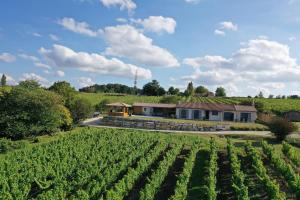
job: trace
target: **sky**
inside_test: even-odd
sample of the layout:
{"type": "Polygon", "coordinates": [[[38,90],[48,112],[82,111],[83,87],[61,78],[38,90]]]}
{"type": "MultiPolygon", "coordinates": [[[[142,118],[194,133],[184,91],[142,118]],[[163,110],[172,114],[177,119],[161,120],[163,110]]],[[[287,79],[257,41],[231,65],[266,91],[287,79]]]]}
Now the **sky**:
{"type": "Polygon", "coordinates": [[[138,87],[142,87],[146,83],[154,79],[158,80],[165,89],[174,86],[184,90],[188,82],[192,81],[194,86],[203,85],[213,91],[220,86],[225,88],[229,96],[254,96],[261,91],[266,95],[283,95],[300,94],[300,0],[195,0],[42,0],[1,0],[0,5],[0,75],[4,73],[8,78],[8,83],[14,85],[23,80],[32,79],[39,81],[43,86],[49,86],[56,81],[65,80],[77,88],[95,84],[118,83],[133,86],[136,74],[138,78],[138,87]]]}

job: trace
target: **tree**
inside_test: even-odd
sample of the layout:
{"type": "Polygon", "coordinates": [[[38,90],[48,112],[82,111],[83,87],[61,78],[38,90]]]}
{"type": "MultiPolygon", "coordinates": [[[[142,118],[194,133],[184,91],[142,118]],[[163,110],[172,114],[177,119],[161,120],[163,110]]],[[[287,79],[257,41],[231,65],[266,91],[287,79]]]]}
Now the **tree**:
{"type": "Polygon", "coordinates": [[[187,88],[185,92],[186,96],[193,96],[195,91],[194,90],[193,83],[191,82],[189,82],[187,88]]]}
{"type": "Polygon", "coordinates": [[[149,96],[154,96],[163,95],[165,94],[165,90],[162,88],[157,80],[152,80],[152,82],[150,82],[144,85],[142,91],[143,94],[149,96]]]}
{"type": "Polygon", "coordinates": [[[215,96],[218,97],[226,97],[226,92],[224,88],[223,87],[219,87],[216,89],[215,96]]]}
{"type": "Polygon", "coordinates": [[[195,89],[195,93],[197,94],[204,95],[208,93],[210,91],[208,89],[203,86],[199,86],[195,89]]]}
{"type": "Polygon", "coordinates": [[[296,125],[286,119],[278,117],[274,117],[268,124],[270,131],[274,133],[277,139],[277,140],[282,141],[291,133],[297,130],[297,129],[296,125]]]}
{"type": "Polygon", "coordinates": [[[177,104],[181,99],[181,97],[172,95],[173,96],[167,96],[163,97],[160,101],[160,103],[164,103],[177,104]]]}
{"type": "Polygon", "coordinates": [[[66,125],[66,119],[70,119],[68,115],[69,115],[68,110],[64,107],[62,98],[58,95],[52,92],[39,88],[32,89],[21,86],[16,86],[8,93],[4,93],[0,98],[0,125],[1,135],[14,139],[20,139],[29,136],[33,135],[50,134],[57,131],[62,127],[66,125]]]}
{"type": "Polygon", "coordinates": [[[70,108],[71,113],[74,121],[75,122],[77,123],[84,119],[89,117],[92,113],[93,111],[93,107],[91,103],[88,100],[80,98],[77,98],[71,103],[70,108]]]}
{"type": "Polygon", "coordinates": [[[37,89],[41,87],[39,83],[35,80],[27,80],[19,82],[19,86],[27,89],[31,89],[32,90],[37,89]]]}
{"type": "Polygon", "coordinates": [[[75,88],[71,86],[71,84],[65,81],[58,81],[60,82],[55,82],[51,87],[50,85],[49,90],[54,92],[60,95],[64,98],[66,107],[67,106],[68,108],[73,100],[74,100],[75,96],[75,92],[76,92],[75,88]]]}
{"type": "Polygon", "coordinates": [[[1,86],[6,86],[7,82],[6,79],[7,79],[4,73],[1,78],[1,86]]]}
{"type": "Polygon", "coordinates": [[[274,95],[270,94],[268,98],[271,99],[275,98],[274,97],[274,95]]]}
{"type": "Polygon", "coordinates": [[[258,98],[264,98],[263,92],[261,90],[258,95],[258,98]]]}
{"type": "Polygon", "coordinates": [[[239,103],[241,105],[246,105],[250,106],[254,105],[258,112],[260,113],[264,112],[264,106],[263,102],[259,101],[255,101],[251,99],[247,99],[249,100],[244,100],[239,103]]]}
{"type": "Polygon", "coordinates": [[[95,106],[95,110],[102,113],[104,112],[106,108],[106,104],[108,104],[112,102],[108,99],[104,99],[101,101],[95,106]]]}

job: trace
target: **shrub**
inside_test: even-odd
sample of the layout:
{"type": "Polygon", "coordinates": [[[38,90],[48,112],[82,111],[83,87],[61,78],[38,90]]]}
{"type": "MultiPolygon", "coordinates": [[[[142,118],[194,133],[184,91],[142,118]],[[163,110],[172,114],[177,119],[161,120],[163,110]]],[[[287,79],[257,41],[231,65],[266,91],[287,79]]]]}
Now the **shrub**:
{"type": "Polygon", "coordinates": [[[106,108],[106,104],[108,104],[112,102],[108,99],[104,99],[101,101],[95,106],[95,110],[102,113],[104,112],[106,108]]]}
{"type": "Polygon", "coordinates": [[[7,137],[14,139],[21,139],[25,137],[52,133],[57,131],[64,125],[66,116],[62,113],[63,102],[60,96],[52,92],[40,88],[17,86],[12,89],[10,93],[6,93],[0,97],[0,125],[1,135],[7,137]]]}
{"type": "Polygon", "coordinates": [[[274,133],[276,137],[279,141],[283,141],[287,136],[288,135],[293,132],[297,130],[297,129],[296,125],[284,118],[274,117],[268,124],[270,131],[274,133]]]}
{"type": "Polygon", "coordinates": [[[177,96],[167,96],[163,97],[160,101],[160,103],[167,103],[176,104],[180,101],[181,97],[177,96]]]}
{"type": "Polygon", "coordinates": [[[76,99],[71,103],[70,109],[74,122],[78,123],[80,121],[88,117],[92,114],[93,110],[93,106],[92,105],[88,100],[80,98],[76,99]]]}
{"type": "Polygon", "coordinates": [[[28,144],[28,142],[26,141],[12,141],[8,139],[4,138],[0,138],[0,153],[6,153],[12,150],[17,149],[25,148],[28,144]]]}

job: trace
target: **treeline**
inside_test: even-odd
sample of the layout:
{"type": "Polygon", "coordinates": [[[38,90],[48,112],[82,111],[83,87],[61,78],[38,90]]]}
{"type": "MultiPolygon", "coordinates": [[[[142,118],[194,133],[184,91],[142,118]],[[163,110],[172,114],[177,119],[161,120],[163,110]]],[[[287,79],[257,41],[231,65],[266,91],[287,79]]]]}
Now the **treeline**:
{"type": "Polygon", "coordinates": [[[73,126],[77,124],[82,120],[90,116],[94,109],[90,102],[76,96],[76,90],[68,83],[63,81],[54,83],[50,88],[42,88],[37,81],[31,80],[25,80],[27,81],[22,81],[16,86],[7,86],[5,81],[1,82],[0,93],[0,137],[6,137],[15,140],[35,136],[54,133],[60,131],[70,130],[73,126]]]}
{"type": "Polygon", "coordinates": [[[145,84],[142,89],[126,86],[128,85],[116,84],[106,84],[100,85],[96,84],[91,86],[85,87],[79,89],[80,92],[95,93],[110,93],[127,94],[132,95],[137,94],[135,95],[157,96],[171,95],[184,96],[195,96],[210,97],[217,96],[222,97],[226,96],[226,92],[224,88],[222,87],[218,87],[215,92],[215,93],[210,91],[205,87],[204,86],[200,86],[194,87],[192,82],[189,82],[185,91],[181,93],[180,89],[172,86],[167,89],[169,90],[167,90],[161,86],[159,82],[156,80],[152,80],[152,81],[145,84]]]}
{"type": "Polygon", "coordinates": [[[127,86],[128,85],[116,84],[105,84],[101,85],[95,84],[95,85],[84,87],[79,89],[80,92],[95,93],[113,93],[130,94],[139,94],[141,93],[141,89],[136,88],[127,86]]]}

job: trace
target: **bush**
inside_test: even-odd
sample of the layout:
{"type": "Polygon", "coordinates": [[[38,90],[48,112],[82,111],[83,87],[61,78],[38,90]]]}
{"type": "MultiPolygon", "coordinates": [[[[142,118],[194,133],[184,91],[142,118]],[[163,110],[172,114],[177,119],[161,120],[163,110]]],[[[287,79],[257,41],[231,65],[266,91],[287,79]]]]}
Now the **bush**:
{"type": "Polygon", "coordinates": [[[8,139],[4,138],[0,138],[0,153],[6,153],[12,150],[17,149],[25,148],[28,144],[28,142],[24,141],[12,141],[8,139]]]}
{"type": "Polygon", "coordinates": [[[104,99],[101,101],[95,106],[95,110],[102,113],[104,112],[106,108],[106,104],[108,104],[112,102],[108,99],[104,99]]]}
{"type": "Polygon", "coordinates": [[[87,100],[86,99],[78,98],[79,99],[75,99],[71,104],[70,109],[74,122],[78,123],[80,121],[83,119],[87,118],[91,115],[93,111],[93,107],[91,103],[87,100]]]}
{"type": "Polygon", "coordinates": [[[163,97],[160,101],[160,103],[165,103],[176,104],[180,101],[181,97],[177,96],[167,96],[163,97]]]}
{"type": "Polygon", "coordinates": [[[10,93],[4,93],[4,95],[0,97],[0,125],[1,135],[15,140],[30,136],[35,136],[45,134],[49,134],[58,131],[61,127],[65,125],[66,115],[62,110],[65,109],[62,98],[58,95],[52,92],[40,88],[17,86],[12,89],[10,93]]]}
{"type": "Polygon", "coordinates": [[[268,124],[270,131],[274,133],[277,139],[277,140],[282,141],[291,133],[297,130],[297,129],[296,125],[284,118],[274,117],[268,124]]]}

